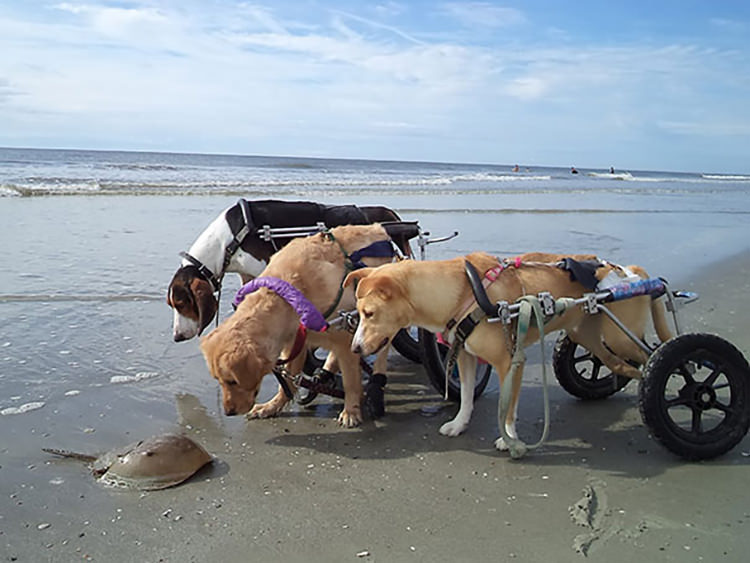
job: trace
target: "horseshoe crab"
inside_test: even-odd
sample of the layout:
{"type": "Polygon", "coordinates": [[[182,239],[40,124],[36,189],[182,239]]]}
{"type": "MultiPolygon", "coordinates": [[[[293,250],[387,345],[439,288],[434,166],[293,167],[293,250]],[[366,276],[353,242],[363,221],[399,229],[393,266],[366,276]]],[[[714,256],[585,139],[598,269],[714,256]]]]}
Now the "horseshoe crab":
{"type": "Polygon", "coordinates": [[[64,457],[74,458],[88,462],[92,472],[101,483],[112,486],[148,490],[162,489],[176,485],[186,480],[205,465],[213,460],[212,456],[199,445],[186,436],[174,434],[165,434],[136,442],[122,448],[118,448],[97,456],[55,449],[43,448],[45,452],[64,457]]]}

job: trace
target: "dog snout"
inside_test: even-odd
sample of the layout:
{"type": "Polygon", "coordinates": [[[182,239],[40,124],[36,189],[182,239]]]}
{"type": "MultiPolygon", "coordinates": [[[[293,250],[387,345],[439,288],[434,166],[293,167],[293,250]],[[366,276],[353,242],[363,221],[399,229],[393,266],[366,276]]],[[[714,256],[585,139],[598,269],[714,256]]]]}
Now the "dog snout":
{"type": "Polygon", "coordinates": [[[230,407],[225,407],[224,411],[226,416],[235,416],[237,413],[236,407],[232,406],[228,406],[230,407]]]}
{"type": "Polygon", "coordinates": [[[355,343],[355,344],[352,345],[351,351],[356,354],[361,354],[362,352],[362,348],[360,344],[355,343]]]}
{"type": "Polygon", "coordinates": [[[187,340],[187,338],[184,334],[180,333],[175,333],[173,336],[173,338],[175,342],[179,342],[187,340]]]}

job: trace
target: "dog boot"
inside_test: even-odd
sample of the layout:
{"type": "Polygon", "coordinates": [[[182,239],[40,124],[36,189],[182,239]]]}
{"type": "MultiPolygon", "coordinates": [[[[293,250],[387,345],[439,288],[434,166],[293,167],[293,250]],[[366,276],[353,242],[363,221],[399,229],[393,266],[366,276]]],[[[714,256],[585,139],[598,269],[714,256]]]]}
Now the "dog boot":
{"type": "Polygon", "coordinates": [[[372,419],[376,419],[382,417],[385,413],[384,390],[387,380],[386,375],[381,373],[373,373],[365,389],[364,408],[372,419]]]}

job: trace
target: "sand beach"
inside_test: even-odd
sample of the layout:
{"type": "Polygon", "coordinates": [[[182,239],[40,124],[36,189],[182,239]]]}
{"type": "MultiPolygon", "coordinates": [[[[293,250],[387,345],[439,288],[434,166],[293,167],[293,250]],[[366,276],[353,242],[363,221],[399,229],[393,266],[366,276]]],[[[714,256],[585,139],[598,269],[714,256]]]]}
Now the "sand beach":
{"type": "MultiPolygon", "coordinates": [[[[636,557],[662,561],[742,561],[748,546],[749,516],[745,487],[750,446],[747,438],[728,454],[710,462],[690,463],[678,459],[651,440],[638,414],[635,384],[605,401],[587,404],[573,399],[555,385],[552,390],[553,422],[547,446],[517,462],[493,450],[497,389],[493,385],[477,402],[477,411],[467,434],[451,440],[438,435],[437,427],[455,408],[442,402],[418,368],[393,355],[387,396],[388,416],[352,431],[335,426],[336,404],[320,399],[312,410],[296,407],[275,420],[255,421],[223,418],[204,372],[205,393],[173,392],[164,411],[139,424],[117,410],[116,400],[104,407],[90,402],[69,428],[54,424],[57,412],[3,418],[1,538],[5,561],[205,561],[218,557],[227,561],[275,559],[286,561],[451,561],[459,560],[582,561],[629,561],[636,557]],[[78,462],[52,459],[39,448],[54,443],[81,449],[114,443],[161,430],[182,430],[218,457],[214,465],[179,487],[147,493],[106,489],[95,483],[78,462]]],[[[739,306],[746,284],[750,255],[744,254],[722,263],[688,285],[701,293],[701,300],[684,313],[691,330],[724,333],[748,354],[748,323],[739,306]]],[[[540,411],[539,358],[530,365],[520,415],[520,433],[528,439],[538,437],[540,411]]],[[[201,372],[200,358],[194,358],[193,370],[201,372]]]]}

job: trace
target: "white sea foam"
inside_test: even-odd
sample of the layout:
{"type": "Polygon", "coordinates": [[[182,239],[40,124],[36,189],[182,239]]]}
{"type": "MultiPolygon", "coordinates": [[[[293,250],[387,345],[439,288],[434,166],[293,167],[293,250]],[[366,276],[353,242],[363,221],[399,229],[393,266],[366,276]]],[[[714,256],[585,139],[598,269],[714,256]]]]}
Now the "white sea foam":
{"type": "Polygon", "coordinates": [[[78,390],[69,390],[64,393],[65,396],[75,396],[80,394],[80,391],[78,390]]]}
{"type": "Polygon", "coordinates": [[[750,176],[746,175],[734,175],[702,174],[702,178],[707,179],[715,180],[734,181],[750,181],[750,176]]]}
{"type": "Polygon", "coordinates": [[[142,380],[149,379],[159,376],[158,372],[139,372],[133,375],[124,375],[112,376],[110,379],[110,383],[117,384],[137,382],[142,380]]]}
{"type": "Polygon", "coordinates": [[[45,406],[45,402],[30,402],[24,404],[17,407],[8,407],[0,410],[0,415],[7,415],[22,414],[31,411],[39,409],[45,406]]]}

